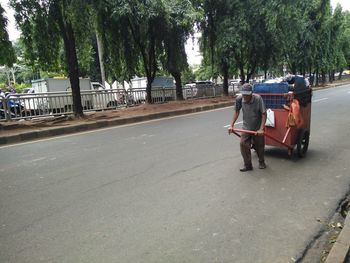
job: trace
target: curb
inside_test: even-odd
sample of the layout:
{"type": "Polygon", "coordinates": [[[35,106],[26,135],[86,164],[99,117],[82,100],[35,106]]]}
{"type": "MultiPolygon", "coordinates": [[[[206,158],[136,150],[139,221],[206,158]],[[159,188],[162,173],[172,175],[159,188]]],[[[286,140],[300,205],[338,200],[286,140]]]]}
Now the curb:
{"type": "Polygon", "coordinates": [[[348,256],[350,249],[350,216],[347,216],[344,223],[344,226],[339,235],[337,239],[329,253],[325,262],[326,263],[345,263],[345,260],[348,260],[348,256]]]}
{"type": "Polygon", "coordinates": [[[328,84],[324,86],[312,87],[312,90],[315,91],[326,89],[333,88],[345,85],[349,85],[350,83],[350,82],[345,82],[343,83],[336,83],[328,84]]]}
{"type": "Polygon", "coordinates": [[[0,146],[9,144],[13,144],[28,141],[36,140],[44,138],[52,137],[69,134],[98,129],[129,124],[163,118],[205,111],[221,108],[233,106],[233,101],[229,102],[226,102],[198,107],[163,112],[146,115],[107,120],[100,120],[89,123],[66,126],[66,127],[49,128],[44,130],[25,132],[19,134],[6,136],[0,136],[0,146]]]}

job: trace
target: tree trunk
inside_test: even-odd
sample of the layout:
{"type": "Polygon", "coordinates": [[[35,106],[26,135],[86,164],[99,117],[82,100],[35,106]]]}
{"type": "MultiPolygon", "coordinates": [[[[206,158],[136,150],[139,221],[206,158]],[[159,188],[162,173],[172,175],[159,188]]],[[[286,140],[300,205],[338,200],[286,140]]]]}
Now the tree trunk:
{"type": "Polygon", "coordinates": [[[63,38],[65,48],[65,52],[68,68],[69,77],[72,90],[73,104],[73,112],[75,116],[80,118],[84,117],[82,105],[81,101],[81,97],[79,79],[79,68],[76,50],[75,38],[73,28],[70,22],[63,20],[63,14],[59,14],[58,20],[58,24],[61,34],[63,38]]]}
{"type": "Polygon", "coordinates": [[[7,83],[10,88],[11,84],[11,80],[9,70],[10,69],[6,68],[7,82],[7,83]]]}
{"type": "Polygon", "coordinates": [[[83,111],[81,100],[80,86],[79,79],[79,69],[77,56],[76,51],[75,39],[72,27],[69,23],[67,26],[67,36],[68,40],[65,44],[66,48],[66,56],[68,64],[68,68],[70,81],[72,89],[73,103],[73,111],[75,116],[78,117],[82,117],[84,116],[83,111]]]}
{"type": "Polygon", "coordinates": [[[334,76],[332,73],[332,71],[329,71],[328,75],[329,81],[331,84],[333,81],[333,77],[334,79],[333,75],[334,76]]]}
{"type": "Polygon", "coordinates": [[[103,58],[103,47],[99,33],[99,32],[96,31],[96,35],[97,45],[99,61],[101,74],[101,83],[104,87],[105,85],[105,81],[106,81],[104,65],[103,58]]]}
{"type": "Polygon", "coordinates": [[[249,73],[248,75],[247,73],[246,82],[249,83],[249,81],[251,78],[251,74],[249,73]]]}
{"type": "Polygon", "coordinates": [[[184,99],[183,96],[182,86],[181,73],[179,72],[173,72],[172,75],[173,76],[175,80],[176,92],[176,99],[178,100],[182,100],[184,99]]]}
{"type": "Polygon", "coordinates": [[[341,80],[343,72],[344,69],[342,67],[339,72],[338,80],[341,80]]]}
{"type": "Polygon", "coordinates": [[[312,73],[310,69],[309,74],[309,78],[310,86],[314,86],[315,73],[312,73]]]}
{"type": "Polygon", "coordinates": [[[11,71],[13,82],[13,84],[16,84],[16,80],[14,67],[13,69],[12,67],[11,71]]]}
{"type": "Polygon", "coordinates": [[[225,63],[223,65],[223,78],[224,76],[223,85],[223,92],[225,96],[228,96],[228,74],[229,76],[228,69],[228,65],[229,64],[225,63]]]}
{"type": "Polygon", "coordinates": [[[150,104],[151,102],[152,104],[152,84],[156,74],[157,66],[155,50],[155,39],[154,35],[153,28],[154,27],[150,26],[149,33],[149,42],[150,40],[149,46],[147,51],[140,47],[144,46],[139,42],[140,49],[142,56],[146,74],[147,79],[146,96],[146,102],[150,104]]]}
{"type": "Polygon", "coordinates": [[[322,73],[322,84],[324,85],[326,82],[326,72],[322,71],[321,75],[322,73]]]}
{"type": "Polygon", "coordinates": [[[147,75],[147,80],[146,95],[146,102],[150,104],[152,103],[152,93],[151,95],[152,87],[152,82],[153,84],[154,77],[147,75]]]}
{"type": "Polygon", "coordinates": [[[244,82],[245,84],[245,75],[243,65],[241,65],[240,68],[240,77],[242,85],[244,82]]]}

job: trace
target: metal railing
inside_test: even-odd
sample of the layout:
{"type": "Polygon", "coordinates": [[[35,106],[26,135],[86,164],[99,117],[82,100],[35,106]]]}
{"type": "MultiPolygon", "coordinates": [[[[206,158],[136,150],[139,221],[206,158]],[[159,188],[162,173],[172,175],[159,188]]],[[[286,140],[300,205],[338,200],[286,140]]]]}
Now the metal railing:
{"type": "MultiPolygon", "coordinates": [[[[0,121],[6,121],[24,119],[29,119],[41,117],[64,115],[68,115],[73,113],[73,100],[71,92],[52,92],[48,93],[33,93],[15,94],[11,93],[6,95],[0,95],[0,121]]],[[[104,110],[109,110],[139,105],[146,102],[146,89],[130,89],[127,91],[123,89],[110,89],[106,90],[81,91],[81,100],[84,112],[104,110]]],[[[192,87],[183,87],[183,97],[188,100],[220,96],[224,93],[222,85],[211,85],[205,84],[192,87]]],[[[152,103],[157,104],[177,100],[175,88],[166,88],[158,87],[151,90],[152,103]]],[[[234,95],[234,90],[229,91],[229,95],[234,95]]]]}

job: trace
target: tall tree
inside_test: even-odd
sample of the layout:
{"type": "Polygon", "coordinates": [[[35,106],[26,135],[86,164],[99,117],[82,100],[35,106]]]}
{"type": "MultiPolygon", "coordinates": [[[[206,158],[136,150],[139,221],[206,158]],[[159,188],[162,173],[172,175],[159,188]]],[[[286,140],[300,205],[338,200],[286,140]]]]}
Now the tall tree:
{"type": "MultiPolygon", "coordinates": [[[[101,40],[104,52],[103,59],[105,66],[106,76],[109,81],[112,82],[116,80],[122,83],[124,80],[128,81],[139,72],[140,64],[140,53],[132,36],[129,26],[129,17],[124,13],[120,3],[113,1],[95,1],[96,19],[97,29],[101,38],[101,40]]],[[[125,8],[127,8],[126,2],[123,2],[125,8]]]]}
{"type": "Polygon", "coordinates": [[[79,73],[78,50],[83,50],[83,45],[89,41],[91,25],[91,9],[88,1],[78,0],[44,0],[40,1],[32,0],[10,0],[10,4],[15,10],[16,21],[21,29],[23,41],[30,53],[32,61],[38,61],[39,68],[46,69],[56,69],[58,65],[61,45],[63,44],[68,74],[71,84],[73,100],[73,111],[76,117],[83,117],[83,111],[81,101],[79,82],[79,73]]]}
{"type": "Polygon", "coordinates": [[[147,86],[146,91],[148,104],[152,102],[151,87],[159,66],[158,64],[158,60],[164,50],[163,40],[166,33],[166,15],[164,2],[159,0],[152,0],[148,1],[128,1],[128,12],[129,10],[128,18],[129,28],[136,46],[139,50],[142,63],[147,79],[147,86]]]}
{"type": "Polygon", "coordinates": [[[192,30],[196,14],[189,0],[177,0],[167,2],[167,24],[164,39],[164,48],[165,50],[163,59],[162,59],[165,69],[174,77],[176,86],[176,96],[178,100],[182,100],[183,98],[181,75],[184,71],[188,70],[188,64],[185,49],[185,44],[192,30]]]}
{"type": "Polygon", "coordinates": [[[276,55],[278,50],[274,33],[269,25],[273,19],[268,20],[269,13],[264,5],[271,5],[272,0],[263,2],[256,0],[240,1],[236,0],[230,1],[222,0],[218,1],[204,0],[203,3],[197,2],[202,6],[205,14],[204,19],[201,23],[201,27],[203,35],[202,42],[202,49],[204,56],[210,59],[213,68],[219,68],[224,78],[224,93],[228,94],[228,79],[229,73],[238,70],[240,75],[241,81],[246,82],[253,77],[259,65],[267,69],[272,62],[277,60],[276,55]]]}
{"type": "Polygon", "coordinates": [[[344,67],[347,67],[347,55],[350,51],[350,24],[347,25],[346,17],[346,13],[342,12],[342,7],[338,4],[334,11],[332,18],[332,24],[331,33],[332,43],[331,47],[333,62],[333,69],[330,77],[333,81],[335,77],[334,75],[335,71],[340,71],[339,78],[340,79],[342,75],[344,67]]]}
{"type": "Polygon", "coordinates": [[[9,36],[6,28],[7,26],[8,21],[5,15],[5,12],[2,6],[0,4],[0,65],[5,65],[11,67],[15,61],[15,56],[14,49],[13,49],[11,41],[9,40],[9,36]]]}
{"type": "Polygon", "coordinates": [[[322,78],[322,83],[326,83],[326,73],[329,71],[331,39],[330,29],[331,15],[331,8],[329,0],[320,0],[316,1],[316,5],[314,10],[315,16],[314,22],[315,26],[315,33],[316,31],[315,38],[316,42],[315,47],[316,52],[315,57],[316,85],[318,85],[319,75],[320,73],[322,78]]]}
{"type": "Polygon", "coordinates": [[[228,33],[231,25],[231,7],[234,1],[220,0],[221,1],[206,0],[201,1],[193,1],[195,6],[203,13],[202,19],[199,20],[199,28],[202,33],[201,46],[201,50],[204,56],[203,63],[211,67],[211,77],[215,78],[219,69],[224,77],[224,94],[228,95],[228,75],[230,64],[232,60],[230,44],[231,37],[228,33]]]}
{"type": "MultiPolygon", "coordinates": [[[[104,13],[106,18],[111,22],[111,26],[104,28],[99,26],[103,41],[108,40],[113,44],[109,48],[119,53],[118,58],[125,58],[125,62],[120,65],[126,65],[127,73],[131,71],[128,65],[130,60],[130,65],[135,65],[141,60],[143,69],[147,78],[147,86],[146,90],[148,103],[152,103],[151,92],[152,83],[156,75],[158,68],[158,62],[160,57],[164,50],[164,44],[163,40],[166,33],[166,24],[167,26],[165,5],[163,1],[159,0],[140,1],[132,0],[121,0],[117,1],[107,0],[98,2],[99,8],[99,12],[104,13]],[[127,52],[122,56],[120,52],[127,52]],[[118,44],[117,39],[122,40],[118,44]],[[136,53],[132,51],[137,51],[136,53]]],[[[107,55],[112,53],[107,50],[107,55]]]]}
{"type": "Polygon", "coordinates": [[[344,14],[345,17],[344,22],[344,30],[342,34],[341,43],[341,45],[340,45],[343,52],[345,61],[345,66],[343,67],[347,67],[350,68],[350,11],[345,11],[344,14]]]}

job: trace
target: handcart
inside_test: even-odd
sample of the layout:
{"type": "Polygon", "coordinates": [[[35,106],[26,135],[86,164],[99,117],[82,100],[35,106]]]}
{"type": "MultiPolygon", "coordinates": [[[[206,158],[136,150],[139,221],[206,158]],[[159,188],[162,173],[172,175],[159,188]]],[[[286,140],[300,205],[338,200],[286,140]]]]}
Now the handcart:
{"type": "MultiPolygon", "coordinates": [[[[254,92],[258,94],[263,98],[266,108],[273,110],[274,120],[274,127],[265,126],[264,135],[265,141],[265,145],[281,147],[286,147],[288,151],[288,155],[291,156],[296,145],[297,155],[300,157],[304,157],[308,149],[310,134],[311,110],[311,104],[312,90],[309,86],[302,90],[292,91],[291,87],[286,83],[272,83],[266,84],[254,84],[254,92]],[[295,122],[297,118],[299,122],[295,122]]],[[[246,133],[255,134],[257,132],[240,129],[232,129],[234,134],[240,137],[240,133],[246,133]]]]}

